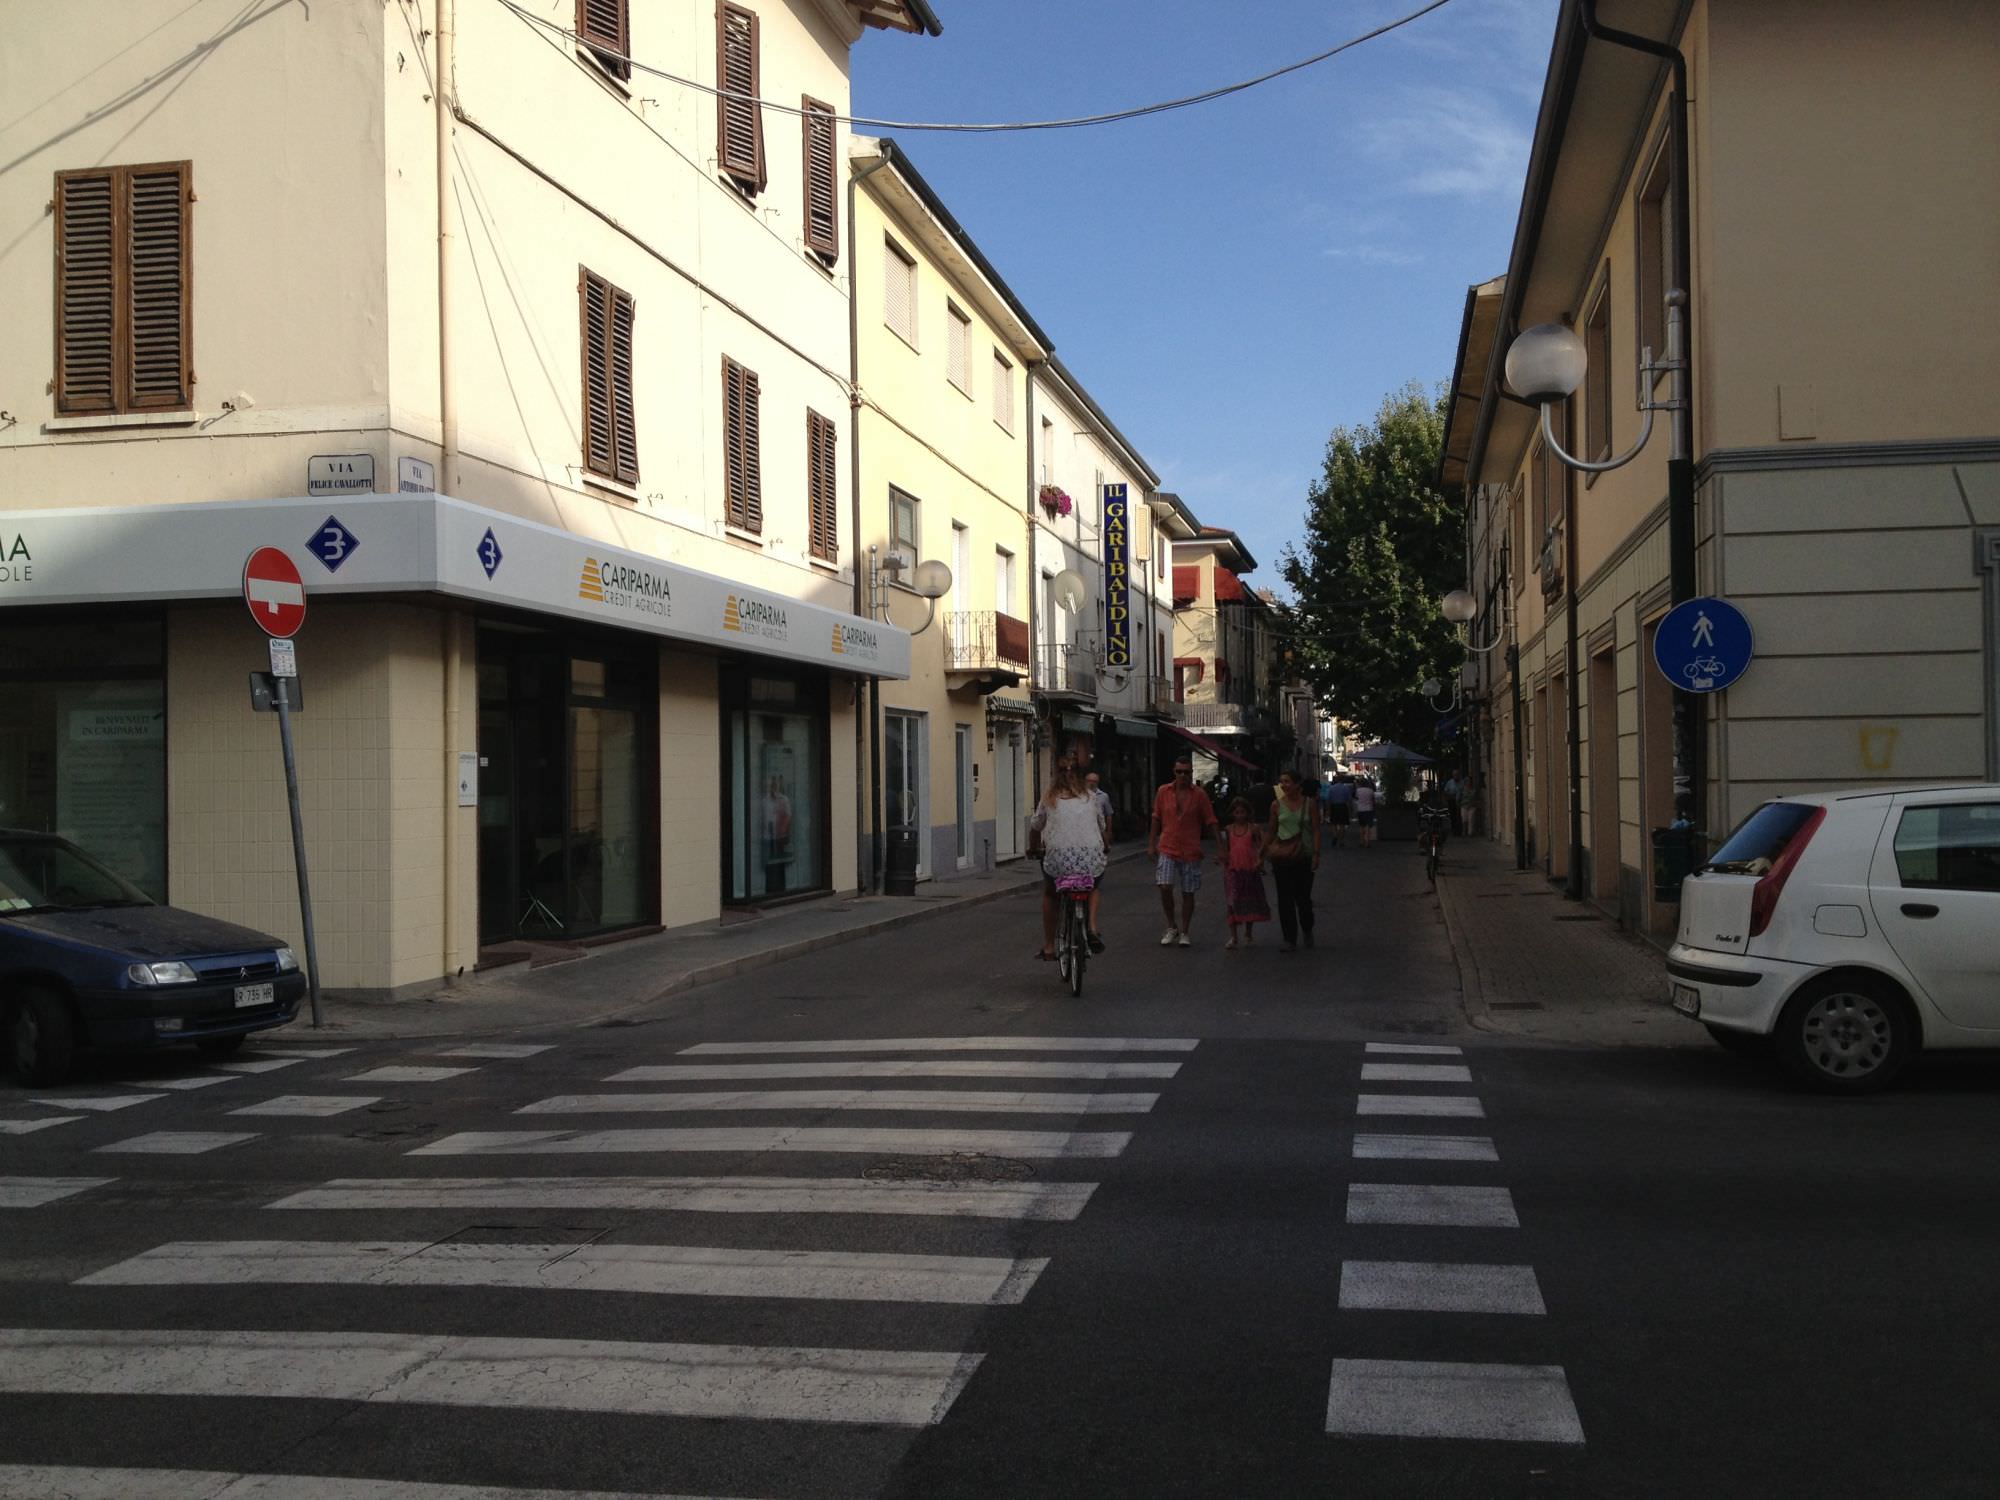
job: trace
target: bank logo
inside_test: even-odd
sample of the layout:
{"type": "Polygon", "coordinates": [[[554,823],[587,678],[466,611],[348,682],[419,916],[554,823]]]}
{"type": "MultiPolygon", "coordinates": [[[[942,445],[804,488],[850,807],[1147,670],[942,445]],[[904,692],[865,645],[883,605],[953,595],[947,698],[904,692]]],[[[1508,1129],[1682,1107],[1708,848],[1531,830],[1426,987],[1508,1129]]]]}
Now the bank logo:
{"type": "Polygon", "coordinates": [[[845,650],[842,627],[836,622],[833,628],[832,634],[831,649],[834,654],[845,654],[845,650]]]}
{"type": "Polygon", "coordinates": [[[862,625],[836,622],[832,628],[832,653],[866,662],[879,661],[880,642],[877,633],[862,625]]]}
{"type": "Polygon", "coordinates": [[[586,558],[581,569],[578,594],[580,599],[614,609],[666,617],[672,613],[670,580],[663,574],[609,560],[586,558]]]}
{"type": "Polygon", "coordinates": [[[24,535],[0,532],[0,586],[33,583],[33,559],[24,535]]]}
{"type": "Polygon", "coordinates": [[[582,568],[579,589],[579,598],[598,603],[607,602],[598,571],[599,563],[593,558],[586,558],[582,568]]]}
{"type": "Polygon", "coordinates": [[[782,606],[747,595],[731,594],[726,599],[722,623],[725,631],[754,635],[777,641],[788,640],[788,621],[782,606]]]}

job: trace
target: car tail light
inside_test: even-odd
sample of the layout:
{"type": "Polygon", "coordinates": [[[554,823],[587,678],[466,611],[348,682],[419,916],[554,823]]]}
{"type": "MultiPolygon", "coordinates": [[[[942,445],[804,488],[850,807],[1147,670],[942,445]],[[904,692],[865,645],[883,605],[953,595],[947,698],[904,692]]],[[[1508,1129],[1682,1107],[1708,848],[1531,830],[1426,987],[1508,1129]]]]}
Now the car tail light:
{"type": "Polygon", "coordinates": [[[1789,877],[1817,829],[1825,819],[1827,809],[1823,806],[1816,809],[1799,828],[1767,872],[1759,878],[1752,892],[1751,913],[1749,936],[1758,936],[1766,930],[1773,916],[1776,904],[1789,877]]]}

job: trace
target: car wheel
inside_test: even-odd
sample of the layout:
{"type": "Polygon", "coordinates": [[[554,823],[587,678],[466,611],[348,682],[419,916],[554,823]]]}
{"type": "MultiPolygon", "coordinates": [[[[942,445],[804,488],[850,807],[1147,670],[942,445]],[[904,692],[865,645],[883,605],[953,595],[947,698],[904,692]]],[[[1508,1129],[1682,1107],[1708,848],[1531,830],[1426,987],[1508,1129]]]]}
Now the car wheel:
{"type": "Polygon", "coordinates": [[[1865,976],[1834,976],[1808,982],[1786,1007],[1775,1030],[1779,1057],[1792,1074],[1817,1088],[1856,1095],[1885,1088],[1899,1073],[1914,1049],[1914,1025],[1904,996],[1887,982],[1865,976]]]}
{"type": "Polygon", "coordinates": [[[1710,1024],[1705,1028],[1713,1040],[1725,1050],[1739,1056],[1758,1061],[1767,1060],[1771,1050],[1771,1038],[1766,1035],[1710,1024]]]}
{"type": "Polygon", "coordinates": [[[197,1041],[196,1046],[202,1056],[214,1058],[226,1057],[239,1052],[246,1038],[241,1034],[232,1036],[204,1038],[197,1041]]]}
{"type": "Polygon", "coordinates": [[[30,990],[18,992],[8,1013],[8,1030],[14,1075],[25,1085],[39,1087],[58,1083],[69,1073],[75,1049],[75,1029],[63,1000],[46,990],[30,990]]]}

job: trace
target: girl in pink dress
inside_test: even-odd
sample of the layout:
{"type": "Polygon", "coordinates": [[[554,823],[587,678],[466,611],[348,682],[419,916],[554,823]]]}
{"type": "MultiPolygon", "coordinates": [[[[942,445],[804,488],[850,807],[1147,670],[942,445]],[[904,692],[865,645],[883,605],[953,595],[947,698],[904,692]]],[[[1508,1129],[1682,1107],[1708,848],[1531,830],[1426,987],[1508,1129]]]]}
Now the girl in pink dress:
{"type": "Polygon", "coordinates": [[[1255,924],[1271,919],[1262,874],[1266,842],[1265,830],[1253,822],[1248,800],[1238,797],[1230,805],[1231,820],[1221,831],[1225,869],[1225,889],[1230,937],[1225,947],[1237,948],[1239,929],[1243,946],[1251,946],[1255,924]]]}

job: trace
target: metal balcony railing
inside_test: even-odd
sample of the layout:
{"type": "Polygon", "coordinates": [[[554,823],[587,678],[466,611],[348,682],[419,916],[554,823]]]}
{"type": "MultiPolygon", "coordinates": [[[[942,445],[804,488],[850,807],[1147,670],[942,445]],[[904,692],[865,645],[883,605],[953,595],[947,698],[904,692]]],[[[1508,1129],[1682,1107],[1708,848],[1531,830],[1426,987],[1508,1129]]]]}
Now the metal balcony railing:
{"type": "Polygon", "coordinates": [[[1028,623],[1001,611],[953,611],[942,616],[942,636],[946,670],[958,672],[1011,672],[1024,675],[1029,671],[1032,659],[1028,623]]]}
{"type": "Polygon", "coordinates": [[[1181,719],[1181,705],[1175,703],[1172,680],[1163,676],[1153,675],[1144,679],[1144,701],[1147,709],[1156,714],[1177,720],[1181,719]]]}
{"type": "Polygon", "coordinates": [[[1182,723],[1191,730],[1234,730],[1256,732],[1268,727],[1271,717],[1267,710],[1259,706],[1236,703],[1187,703],[1182,705],[1182,723]]]}
{"type": "Polygon", "coordinates": [[[1037,691],[1094,699],[1096,695],[1096,654],[1091,648],[1076,644],[1045,644],[1036,647],[1033,686],[1037,691]]]}

